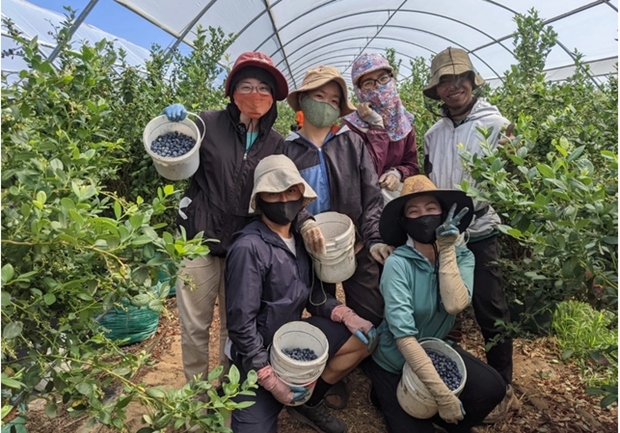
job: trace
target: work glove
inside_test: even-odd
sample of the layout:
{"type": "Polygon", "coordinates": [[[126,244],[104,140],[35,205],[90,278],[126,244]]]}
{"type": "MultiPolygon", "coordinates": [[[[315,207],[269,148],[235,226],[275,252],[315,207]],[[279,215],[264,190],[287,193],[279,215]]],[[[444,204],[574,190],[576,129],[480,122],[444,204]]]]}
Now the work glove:
{"type": "Polygon", "coordinates": [[[438,412],[441,418],[446,422],[455,424],[462,420],[465,414],[461,401],[453,394],[440,377],[427,354],[415,337],[409,336],[396,339],[397,347],[403,355],[406,361],[409,366],[426,387],[435,400],[438,406],[438,412]]]}
{"type": "Polygon", "coordinates": [[[271,392],[274,397],[281,403],[287,405],[304,400],[311,391],[310,388],[299,386],[289,385],[280,380],[270,365],[268,365],[258,370],[258,384],[267,390],[271,392]]]}
{"type": "Polygon", "coordinates": [[[357,112],[359,117],[367,123],[372,126],[383,128],[384,126],[383,119],[380,114],[371,109],[369,101],[364,103],[360,103],[357,108],[357,112]]]}
{"type": "Polygon", "coordinates": [[[456,257],[456,252],[454,247],[459,237],[459,231],[457,226],[462,218],[469,210],[467,207],[463,208],[456,217],[453,216],[456,209],[456,204],[453,204],[448,213],[445,222],[436,229],[437,241],[440,253],[439,258],[439,289],[442,302],[445,310],[450,314],[455,315],[462,311],[470,304],[470,298],[469,293],[462,279],[456,257]]]}
{"type": "Polygon", "coordinates": [[[332,311],[331,316],[331,320],[335,322],[344,324],[350,332],[362,341],[367,347],[369,352],[375,351],[374,350],[378,341],[376,330],[372,323],[362,318],[349,308],[344,305],[337,305],[332,311]]]}
{"type": "Polygon", "coordinates": [[[313,219],[309,219],[303,223],[300,229],[300,233],[302,237],[307,250],[316,255],[322,255],[326,254],[325,238],[322,233],[318,224],[313,219]]]}
{"type": "Polygon", "coordinates": [[[459,236],[459,232],[458,225],[463,217],[469,212],[469,207],[464,207],[457,216],[453,216],[457,206],[455,202],[451,207],[444,222],[436,229],[436,236],[440,251],[447,248],[454,246],[459,236]]]}
{"type": "Polygon", "coordinates": [[[383,243],[376,243],[371,246],[369,250],[370,253],[375,260],[381,264],[383,264],[389,255],[393,253],[394,247],[388,245],[383,243]]]}
{"type": "Polygon", "coordinates": [[[400,176],[398,170],[390,170],[380,176],[379,181],[380,187],[388,190],[393,191],[397,189],[400,183],[400,176]]]}
{"type": "Polygon", "coordinates": [[[167,117],[169,121],[178,122],[183,120],[187,117],[187,112],[185,108],[182,104],[177,103],[164,108],[163,112],[167,117]]]}

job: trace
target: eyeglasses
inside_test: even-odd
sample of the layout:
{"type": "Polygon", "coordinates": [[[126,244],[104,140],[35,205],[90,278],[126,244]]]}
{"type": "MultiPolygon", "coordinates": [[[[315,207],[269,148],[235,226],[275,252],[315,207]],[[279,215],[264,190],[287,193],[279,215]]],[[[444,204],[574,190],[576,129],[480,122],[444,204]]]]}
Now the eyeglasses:
{"type": "Polygon", "coordinates": [[[456,87],[460,87],[462,83],[470,77],[470,72],[466,72],[458,75],[442,75],[438,84],[437,87],[447,88],[452,86],[456,87]]]}
{"type": "Polygon", "coordinates": [[[257,86],[253,86],[249,84],[242,84],[236,87],[236,91],[241,94],[249,94],[253,92],[255,90],[260,94],[266,95],[270,95],[271,93],[271,89],[268,85],[264,84],[261,84],[257,86]]]}
{"type": "Polygon", "coordinates": [[[360,85],[360,88],[367,90],[373,89],[376,85],[376,83],[380,84],[381,85],[387,84],[391,79],[392,78],[392,74],[388,73],[380,75],[377,79],[367,79],[363,81],[360,85]]]}

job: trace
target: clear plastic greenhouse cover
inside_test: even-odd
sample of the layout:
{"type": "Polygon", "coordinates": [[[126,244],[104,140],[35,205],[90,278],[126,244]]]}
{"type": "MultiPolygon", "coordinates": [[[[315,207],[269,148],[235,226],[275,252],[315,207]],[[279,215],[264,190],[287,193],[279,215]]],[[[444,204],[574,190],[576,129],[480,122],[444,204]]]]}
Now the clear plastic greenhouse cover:
{"type": "MultiPolygon", "coordinates": [[[[297,88],[309,68],[323,64],[332,65],[340,69],[349,83],[351,62],[362,52],[385,52],[385,48],[394,48],[397,60],[402,60],[400,71],[401,79],[410,75],[409,60],[418,57],[427,59],[448,46],[460,47],[469,51],[476,68],[492,85],[499,83],[506,70],[514,63],[512,36],[517,26],[513,18],[516,13],[526,14],[533,7],[558,34],[558,44],[546,59],[547,78],[559,81],[571,75],[574,68],[572,53],[576,50],[584,55],[583,61],[590,66],[592,76],[602,80],[609,73],[617,74],[617,58],[618,0],[612,0],[380,0],[115,0],[190,46],[197,25],[219,27],[227,34],[232,33],[238,36],[228,51],[231,61],[244,51],[261,51],[270,55],[287,78],[292,89],[297,88]]],[[[49,54],[54,47],[54,39],[47,33],[66,18],[62,15],[36,6],[21,0],[2,0],[2,16],[11,18],[28,37],[40,36],[42,54],[49,54]]],[[[86,41],[93,42],[106,38],[126,51],[129,64],[139,65],[149,58],[149,50],[83,23],[72,37],[74,42],[86,41]]],[[[3,59],[2,70],[7,71],[22,69],[18,57],[3,59]]],[[[12,43],[3,31],[2,48],[10,47],[12,43]]]]}
{"type": "Polygon", "coordinates": [[[420,56],[427,59],[448,46],[464,48],[470,52],[475,66],[484,77],[492,81],[498,79],[514,63],[512,37],[517,25],[513,18],[516,13],[524,14],[533,7],[554,28],[560,42],[548,56],[549,79],[560,80],[571,74],[574,64],[571,54],[575,49],[584,55],[584,61],[591,65],[592,76],[601,76],[616,72],[618,15],[618,1],[566,0],[328,0],[179,0],[173,1],[131,0],[115,0],[190,45],[196,25],[219,27],[238,36],[228,51],[232,60],[245,51],[261,51],[271,56],[286,76],[292,89],[299,86],[307,69],[327,63],[339,68],[350,83],[350,65],[361,52],[384,52],[387,47],[395,49],[397,60],[402,59],[400,74],[405,77],[409,74],[409,59],[420,56]]]}
{"type": "MultiPolygon", "coordinates": [[[[66,18],[64,15],[42,8],[22,0],[2,0],[2,17],[10,18],[24,35],[29,38],[38,37],[42,54],[49,55],[56,45],[54,38],[48,32],[53,32],[55,27],[59,27],[66,18]]],[[[150,51],[147,49],[90,25],[82,23],[73,35],[72,40],[76,46],[86,41],[92,44],[103,39],[113,42],[116,49],[122,48],[126,53],[126,61],[133,66],[142,65],[150,56],[150,51]]],[[[22,69],[26,66],[20,57],[15,56],[14,58],[7,57],[2,60],[2,70],[6,72],[14,72],[22,69]]],[[[3,50],[13,47],[15,43],[6,35],[3,28],[2,37],[2,46],[3,50]]]]}

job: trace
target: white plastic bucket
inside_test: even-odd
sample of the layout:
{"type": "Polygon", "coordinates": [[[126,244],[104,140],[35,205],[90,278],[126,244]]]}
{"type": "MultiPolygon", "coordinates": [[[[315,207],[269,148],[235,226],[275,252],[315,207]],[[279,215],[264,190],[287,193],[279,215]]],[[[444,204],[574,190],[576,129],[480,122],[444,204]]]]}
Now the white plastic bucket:
{"type": "Polygon", "coordinates": [[[356,265],[354,249],[355,241],[355,227],[349,216],[336,212],[324,212],[314,217],[326,241],[326,254],[315,254],[310,252],[315,272],[318,278],[324,282],[331,283],[340,283],[350,278],[355,271],[356,265]]]}
{"type": "MultiPolygon", "coordinates": [[[[187,118],[178,122],[169,121],[166,115],[161,115],[151,120],[146,126],[143,133],[143,143],[147,152],[152,159],[155,167],[158,173],[165,178],[171,180],[180,180],[189,178],[197,171],[200,161],[198,150],[199,151],[203,136],[201,136],[197,125],[192,121],[187,118]],[[151,150],[151,143],[158,137],[167,133],[176,131],[191,137],[195,140],[194,146],[186,154],[176,157],[165,157],[158,155],[151,150]]],[[[197,117],[202,123],[202,119],[194,113],[187,113],[197,117]]],[[[207,130],[205,129],[203,121],[203,130],[207,130]]]]}
{"type": "MultiPolygon", "coordinates": [[[[329,344],[327,338],[320,329],[304,321],[294,321],[286,324],[279,328],[274,335],[270,351],[270,363],[277,376],[284,382],[290,385],[309,387],[313,390],[327,363],[329,344]],[[301,361],[295,360],[286,355],[282,350],[296,348],[309,348],[315,352],[317,359],[310,361],[301,361]]],[[[310,398],[312,393],[308,393],[305,399],[290,405],[295,406],[303,404],[310,398]]]]}
{"type": "MultiPolygon", "coordinates": [[[[437,413],[438,409],[435,400],[424,384],[411,369],[407,363],[404,364],[402,376],[397,388],[397,398],[401,407],[410,415],[416,418],[425,419],[432,417],[437,413]]],[[[463,359],[455,350],[442,340],[435,338],[428,338],[420,341],[420,345],[426,350],[432,350],[440,353],[446,356],[455,362],[462,378],[459,387],[451,392],[457,396],[461,393],[465,385],[467,378],[467,373],[463,359]]]]}

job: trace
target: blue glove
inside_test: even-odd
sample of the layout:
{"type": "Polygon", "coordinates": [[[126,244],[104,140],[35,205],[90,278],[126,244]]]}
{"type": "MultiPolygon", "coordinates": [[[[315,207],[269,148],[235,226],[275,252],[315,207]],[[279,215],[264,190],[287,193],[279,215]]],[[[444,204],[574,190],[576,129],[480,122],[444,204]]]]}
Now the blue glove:
{"type": "Polygon", "coordinates": [[[367,347],[369,352],[373,352],[375,349],[378,342],[376,329],[373,327],[365,334],[360,330],[355,331],[354,335],[362,341],[367,347]]]}
{"type": "Polygon", "coordinates": [[[304,387],[291,385],[290,388],[293,394],[293,398],[290,403],[295,403],[306,400],[308,396],[311,392],[311,389],[308,387],[304,387]]]}
{"type": "Polygon", "coordinates": [[[185,108],[182,104],[177,103],[169,106],[164,109],[163,112],[168,118],[170,121],[177,122],[184,120],[187,116],[187,112],[185,108]]]}
{"type": "Polygon", "coordinates": [[[454,214],[457,204],[455,202],[450,209],[445,220],[436,230],[436,234],[437,238],[440,243],[446,243],[446,244],[455,242],[459,235],[459,231],[458,227],[457,227],[461,220],[469,211],[469,207],[464,207],[455,218],[454,214]]]}

